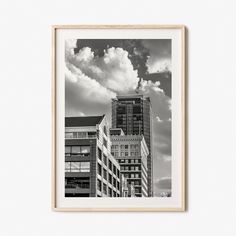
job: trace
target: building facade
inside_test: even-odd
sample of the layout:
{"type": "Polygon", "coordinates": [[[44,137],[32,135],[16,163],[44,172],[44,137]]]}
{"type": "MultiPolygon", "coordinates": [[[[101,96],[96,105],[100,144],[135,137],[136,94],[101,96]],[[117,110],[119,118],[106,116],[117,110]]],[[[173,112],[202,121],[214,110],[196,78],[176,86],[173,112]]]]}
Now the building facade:
{"type": "Polygon", "coordinates": [[[153,197],[153,166],[152,143],[152,114],[150,98],[140,94],[136,94],[134,95],[125,95],[117,96],[116,99],[112,99],[112,128],[121,128],[126,135],[143,135],[145,139],[149,152],[147,159],[148,177],[148,196],[153,197]]]}
{"type": "Polygon", "coordinates": [[[66,117],[65,120],[65,197],[121,197],[121,181],[120,166],[116,159],[111,154],[111,142],[110,140],[108,124],[105,115],[101,116],[79,117],[66,117]]]}
{"type": "MultiPolygon", "coordinates": [[[[148,197],[148,183],[147,178],[148,172],[147,163],[147,159],[149,151],[147,146],[143,135],[122,135],[111,135],[111,139],[112,143],[111,152],[112,154],[120,164],[120,170],[121,172],[127,180],[128,186],[130,188],[134,188],[136,197],[148,197]]],[[[113,133],[111,128],[111,133],[113,133]]],[[[130,189],[131,193],[133,191],[130,189]]]]}

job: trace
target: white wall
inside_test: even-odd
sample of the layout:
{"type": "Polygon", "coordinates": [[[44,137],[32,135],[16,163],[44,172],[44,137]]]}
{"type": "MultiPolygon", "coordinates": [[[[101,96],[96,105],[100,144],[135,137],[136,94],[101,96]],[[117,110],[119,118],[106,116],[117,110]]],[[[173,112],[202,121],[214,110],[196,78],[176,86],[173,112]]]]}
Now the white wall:
{"type": "Polygon", "coordinates": [[[236,217],[236,105],[236,29],[235,25],[236,17],[234,0],[207,0],[197,1],[181,0],[177,1],[161,0],[129,1],[125,0],[113,1],[53,1],[1,0],[0,7],[0,105],[1,110],[0,127],[1,148],[0,153],[1,162],[0,167],[0,235],[6,236],[25,235],[107,235],[179,235],[183,236],[214,235],[236,235],[235,221],[236,217]],[[189,210],[185,213],[93,213],[56,213],[50,211],[51,175],[51,91],[51,24],[71,24],[79,24],[121,24],[134,23],[147,24],[151,23],[162,24],[185,24],[189,30],[189,210]]]}

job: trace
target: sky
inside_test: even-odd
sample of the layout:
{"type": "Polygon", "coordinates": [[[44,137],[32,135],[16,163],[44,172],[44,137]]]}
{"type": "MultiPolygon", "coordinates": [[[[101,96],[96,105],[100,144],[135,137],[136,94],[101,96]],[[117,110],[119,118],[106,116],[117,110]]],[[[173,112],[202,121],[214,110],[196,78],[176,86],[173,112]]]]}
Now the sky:
{"type": "Polygon", "coordinates": [[[122,94],[134,94],[137,89],[140,93],[150,97],[152,106],[153,116],[153,132],[154,188],[154,193],[155,197],[162,190],[171,188],[171,162],[172,158],[171,153],[171,81],[172,77],[171,68],[171,39],[71,39],[65,41],[65,106],[66,116],[82,116],[101,115],[106,114],[109,121],[111,116],[111,99],[122,94]]]}

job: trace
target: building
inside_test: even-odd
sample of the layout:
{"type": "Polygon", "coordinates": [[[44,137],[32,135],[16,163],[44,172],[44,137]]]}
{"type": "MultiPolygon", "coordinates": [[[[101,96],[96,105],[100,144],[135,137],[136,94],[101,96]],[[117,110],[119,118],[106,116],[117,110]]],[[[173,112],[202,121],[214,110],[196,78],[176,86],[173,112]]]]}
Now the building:
{"type": "Polygon", "coordinates": [[[153,196],[153,166],[152,143],[152,114],[150,98],[140,94],[133,95],[121,95],[116,97],[116,99],[112,99],[112,128],[121,128],[126,135],[143,135],[145,139],[149,152],[147,160],[148,174],[148,196],[153,196]]]}
{"type": "MultiPolygon", "coordinates": [[[[148,197],[147,167],[147,159],[149,151],[147,146],[143,135],[122,135],[111,135],[111,139],[112,143],[111,152],[112,154],[118,161],[120,165],[120,170],[121,172],[127,180],[128,186],[132,187],[133,184],[135,191],[135,197],[148,197]]],[[[113,130],[111,128],[110,132],[111,134],[113,130]]]]}
{"type": "Polygon", "coordinates": [[[105,116],[75,117],[66,117],[65,120],[65,197],[121,197],[121,193],[120,189],[121,185],[120,165],[112,155],[110,151],[111,145],[109,134],[109,130],[105,116]]]}

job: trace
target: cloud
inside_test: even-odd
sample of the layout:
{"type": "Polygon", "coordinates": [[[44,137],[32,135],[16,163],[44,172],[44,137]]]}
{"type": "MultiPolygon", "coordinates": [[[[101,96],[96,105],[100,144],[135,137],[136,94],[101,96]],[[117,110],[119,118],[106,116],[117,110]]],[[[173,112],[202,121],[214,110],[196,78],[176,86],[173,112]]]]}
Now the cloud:
{"type": "Polygon", "coordinates": [[[95,80],[108,89],[114,92],[119,93],[127,93],[135,90],[139,81],[137,70],[134,70],[133,66],[128,56],[128,52],[120,48],[109,48],[104,51],[104,56],[100,57],[98,56],[94,56],[94,52],[88,47],[83,47],[78,53],[73,56],[69,56],[68,59],[69,63],[75,66],[85,75],[95,80]]]}
{"type": "Polygon", "coordinates": [[[143,45],[147,48],[149,49],[149,56],[146,63],[148,70],[149,73],[153,73],[165,71],[171,71],[171,40],[169,39],[162,39],[157,40],[143,40],[143,45]]]}

